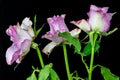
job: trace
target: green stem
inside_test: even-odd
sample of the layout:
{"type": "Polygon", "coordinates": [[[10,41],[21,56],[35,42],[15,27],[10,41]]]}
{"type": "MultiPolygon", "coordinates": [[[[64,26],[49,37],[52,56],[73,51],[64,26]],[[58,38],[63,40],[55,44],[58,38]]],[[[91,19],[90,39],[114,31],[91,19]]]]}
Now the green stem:
{"type": "Polygon", "coordinates": [[[66,46],[63,42],[63,47],[64,57],[66,69],[68,78],[68,80],[72,80],[71,74],[70,73],[68,60],[67,51],[66,46]]]}
{"type": "Polygon", "coordinates": [[[81,55],[81,57],[83,64],[84,64],[87,71],[89,74],[89,70],[88,66],[83,57],[85,57],[81,55]]]}
{"type": "Polygon", "coordinates": [[[88,80],[92,80],[92,74],[93,68],[94,56],[94,46],[92,46],[91,56],[90,63],[90,67],[89,71],[88,80]]]}
{"type": "Polygon", "coordinates": [[[42,69],[44,67],[44,63],[42,57],[39,47],[36,47],[36,49],[40,62],[42,69]]]}
{"type": "Polygon", "coordinates": [[[95,49],[95,43],[97,39],[98,36],[99,35],[93,32],[91,32],[90,35],[89,35],[92,47],[91,54],[90,62],[90,66],[88,76],[88,80],[92,80],[92,76],[93,68],[94,57],[95,49]]]}

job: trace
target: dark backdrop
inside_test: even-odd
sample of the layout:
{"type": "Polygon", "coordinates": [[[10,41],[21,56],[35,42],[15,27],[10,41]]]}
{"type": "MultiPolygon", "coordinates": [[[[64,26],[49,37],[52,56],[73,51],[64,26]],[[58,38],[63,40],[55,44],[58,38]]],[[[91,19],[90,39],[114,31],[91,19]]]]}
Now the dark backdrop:
{"type": "MultiPolygon", "coordinates": [[[[107,37],[103,37],[100,46],[101,46],[100,49],[99,53],[96,55],[95,56],[95,63],[93,64],[100,64],[105,66],[111,69],[112,73],[116,74],[116,75],[120,76],[120,61],[119,63],[120,59],[119,54],[120,54],[119,50],[120,40],[120,28],[119,30],[120,24],[120,8],[119,10],[120,5],[116,3],[120,3],[119,2],[114,0],[66,0],[54,0],[56,1],[50,0],[4,0],[0,0],[0,80],[25,80],[30,74],[32,70],[31,66],[33,65],[36,67],[40,66],[38,58],[36,52],[35,54],[35,50],[31,49],[31,50],[24,60],[22,62],[16,69],[14,72],[15,63],[9,67],[6,63],[5,59],[5,55],[6,49],[13,43],[9,41],[9,36],[6,35],[5,31],[9,26],[10,25],[14,25],[18,22],[20,22],[20,24],[24,17],[30,17],[32,21],[35,14],[37,15],[37,28],[39,28],[43,23],[47,23],[46,18],[56,15],[66,14],[66,16],[65,20],[67,25],[71,27],[69,27],[70,30],[76,27],[69,23],[69,21],[74,20],[78,20],[83,18],[87,19],[88,17],[86,13],[89,11],[89,8],[91,4],[102,7],[106,6],[110,7],[109,10],[109,12],[117,12],[113,17],[111,22],[111,26],[110,30],[115,29],[113,28],[118,27],[118,30],[113,34],[107,37]]],[[[49,58],[44,54],[42,54],[45,64],[47,64],[51,62],[54,64],[53,67],[58,74],[61,78],[61,80],[67,80],[66,75],[64,63],[63,55],[61,46],[55,48],[49,58]]],[[[79,73],[79,75],[84,76],[88,74],[85,71],[84,66],[81,62],[80,60],[80,56],[76,54],[72,54],[73,50],[69,49],[69,47],[68,46],[69,52],[68,50],[69,55],[69,59],[71,72],[74,72],[76,69],[79,73]]],[[[40,38],[36,40],[36,42],[41,43],[40,48],[41,50],[49,41],[45,39],[43,40],[40,39],[42,34],[45,34],[45,31],[48,31],[49,29],[48,25],[45,25],[45,26],[38,37],[40,38]]],[[[100,77],[99,69],[97,69],[92,73],[96,76],[93,77],[93,80],[102,80],[102,77],[100,77]]]]}

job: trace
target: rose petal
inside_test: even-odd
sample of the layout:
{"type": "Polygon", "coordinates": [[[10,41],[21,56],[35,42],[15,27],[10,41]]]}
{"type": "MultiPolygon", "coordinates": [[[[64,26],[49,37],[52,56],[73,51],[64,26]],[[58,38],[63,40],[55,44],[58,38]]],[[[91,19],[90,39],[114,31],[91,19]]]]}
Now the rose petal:
{"type": "Polygon", "coordinates": [[[19,57],[16,61],[16,63],[20,63],[30,50],[31,42],[32,41],[25,39],[27,40],[24,40],[21,44],[21,49],[22,53],[18,55],[20,56],[19,57]]]}
{"type": "Polygon", "coordinates": [[[90,26],[86,20],[82,19],[83,20],[75,21],[74,21],[69,22],[75,25],[84,31],[87,32],[91,30],[90,26]]]}
{"type": "Polygon", "coordinates": [[[61,43],[59,43],[51,42],[47,44],[42,51],[44,53],[48,55],[50,52],[51,54],[51,52],[54,48],[55,47],[61,43]]]}
{"type": "Polygon", "coordinates": [[[80,31],[81,33],[81,29],[75,28],[77,29],[72,29],[74,30],[70,31],[71,36],[78,38],[79,36],[80,31]]]}
{"type": "Polygon", "coordinates": [[[20,49],[14,44],[11,44],[13,45],[9,47],[6,52],[6,60],[8,65],[11,65],[18,57],[20,53],[20,49]]]}

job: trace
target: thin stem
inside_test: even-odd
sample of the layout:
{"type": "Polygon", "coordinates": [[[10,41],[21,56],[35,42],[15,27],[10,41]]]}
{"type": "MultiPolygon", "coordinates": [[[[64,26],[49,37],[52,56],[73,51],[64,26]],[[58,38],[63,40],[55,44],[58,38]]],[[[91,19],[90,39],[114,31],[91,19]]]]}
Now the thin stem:
{"type": "Polygon", "coordinates": [[[88,73],[89,73],[89,69],[88,66],[85,61],[83,57],[85,57],[81,55],[81,57],[82,61],[85,66],[88,73]]]}
{"type": "Polygon", "coordinates": [[[66,69],[68,78],[68,80],[72,80],[72,78],[70,72],[68,60],[67,52],[66,45],[64,43],[63,46],[64,57],[66,69]]]}
{"type": "Polygon", "coordinates": [[[85,80],[83,78],[79,77],[75,78],[77,77],[73,77],[73,79],[78,80],[85,80]]]}
{"type": "Polygon", "coordinates": [[[98,65],[93,66],[93,70],[97,67],[101,67],[101,65],[97,64],[98,65]]]}
{"type": "Polygon", "coordinates": [[[94,55],[94,46],[92,46],[91,56],[90,63],[90,67],[89,71],[88,80],[92,80],[92,75],[93,67],[94,55]]]}
{"type": "Polygon", "coordinates": [[[94,32],[91,32],[89,35],[90,40],[92,48],[91,52],[90,65],[88,76],[88,80],[92,80],[92,76],[93,68],[94,57],[95,49],[95,44],[98,36],[99,35],[94,32]]]}
{"type": "Polygon", "coordinates": [[[44,67],[44,63],[42,57],[39,47],[36,47],[36,49],[39,59],[42,69],[44,67]]]}

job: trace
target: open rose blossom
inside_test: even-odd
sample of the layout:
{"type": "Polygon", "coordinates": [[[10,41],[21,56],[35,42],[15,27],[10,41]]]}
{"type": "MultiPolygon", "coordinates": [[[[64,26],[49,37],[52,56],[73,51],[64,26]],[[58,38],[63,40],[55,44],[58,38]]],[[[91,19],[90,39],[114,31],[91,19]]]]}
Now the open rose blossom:
{"type": "MultiPolygon", "coordinates": [[[[51,52],[55,46],[59,45],[59,44],[65,40],[64,38],[58,36],[58,33],[61,32],[69,32],[69,31],[64,21],[66,15],[64,14],[63,13],[60,17],[59,15],[48,18],[47,17],[47,21],[50,27],[50,31],[46,33],[46,34],[41,37],[44,38],[51,40],[53,42],[51,42],[47,45],[45,47],[42,51],[43,51],[43,53],[47,54],[51,52]]],[[[78,29],[73,29],[75,30],[70,31],[70,34],[72,34],[72,36],[77,36],[80,32],[82,30],[78,29]]]]}
{"type": "Polygon", "coordinates": [[[89,18],[87,21],[84,19],[77,21],[71,21],[71,23],[72,23],[80,28],[84,31],[86,32],[90,31],[103,32],[107,32],[108,31],[110,26],[110,22],[114,13],[107,13],[108,9],[108,7],[103,7],[103,8],[95,6],[96,5],[91,5],[90,7],[90,11],[87,13],[89,18]]]}
{"type": "Polygon", "coordinates": [[[19,23],[17,25],[11,26],[11,24],[7,30],[6,29],[6,33],[9,37],[10,36],[11,41],[13,42],[11,46],[7,49],[6,54],[6,60],[8,65],[10,65],[15,61],[18,63],[20,63],[24,56],[29,52],[31,44],[32,41],[34,36],[34,32],[31,26],[32,25],[32,21],[28,18],[25,18],[22,22],[22,23],[20,26],[19,23]]]}

